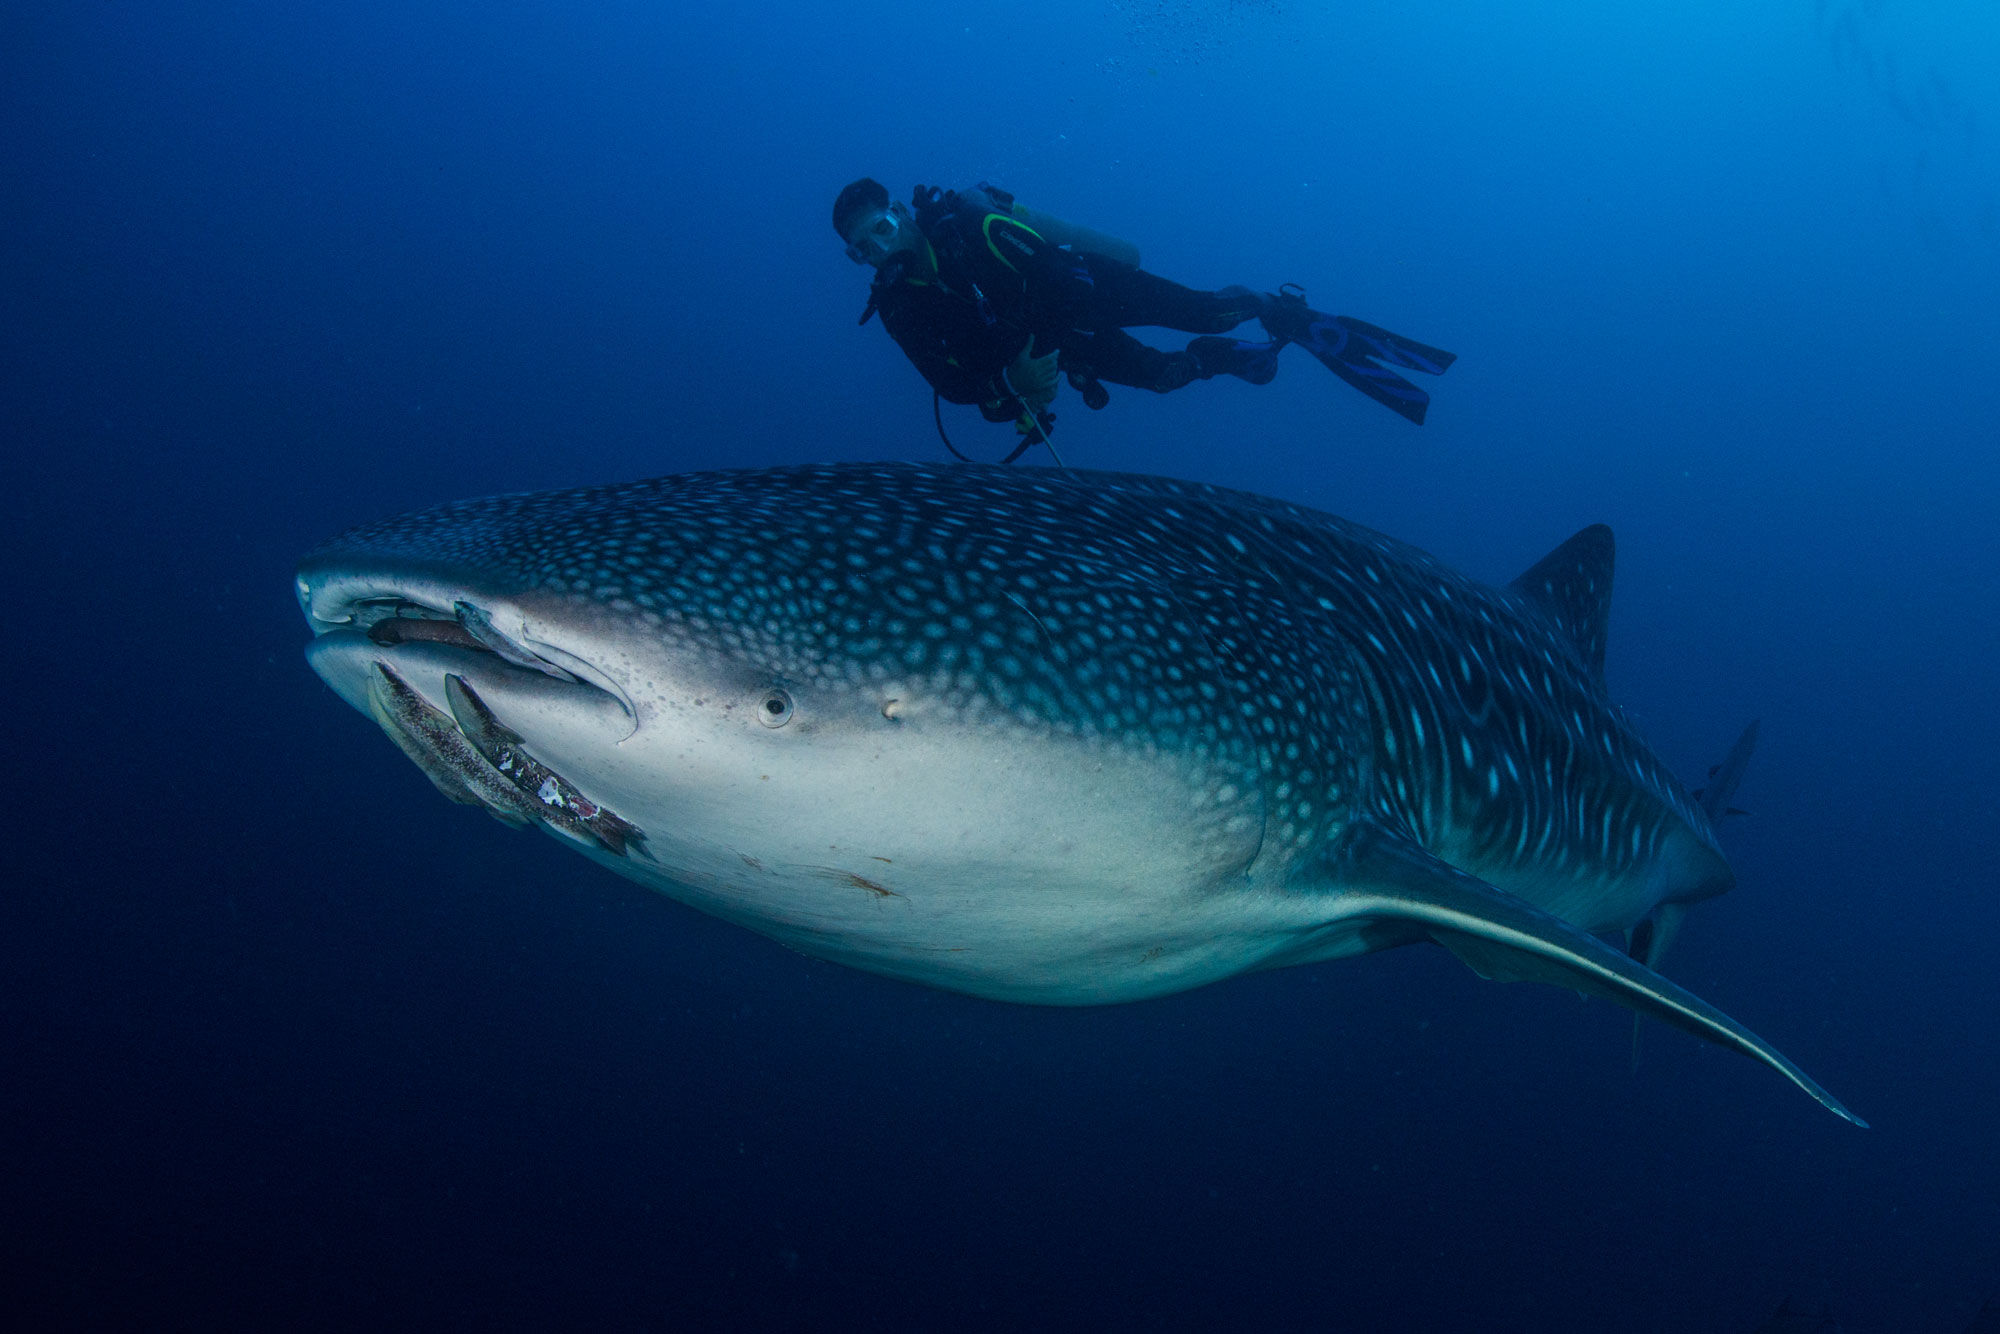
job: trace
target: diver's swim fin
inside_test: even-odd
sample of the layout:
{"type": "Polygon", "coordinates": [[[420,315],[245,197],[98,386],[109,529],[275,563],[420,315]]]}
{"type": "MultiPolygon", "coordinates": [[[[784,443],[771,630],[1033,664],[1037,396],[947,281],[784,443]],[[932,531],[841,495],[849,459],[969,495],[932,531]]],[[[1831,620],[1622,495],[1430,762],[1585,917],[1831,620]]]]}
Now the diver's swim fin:
{"type": "Polygon", "coordinates": [[[1441,375],[1456,361],[1456,354],[1424,344],[1349,316],[1334,316],[1335,323],[1368,346],[1368,354],[1395,366],[1432,375],[1441,375]]]}
{"type": "Polygon", "coordinates": [[[1429,405],[1428,395],[1390,368],[1440,375],[1456,360],[1456,354],[1421,343],[1351,317],[1326,314],[1306,308],[1302,296],[1288,292],[1272,300],[1260,320],[1274,337],[1299,344],[1353,387],[1416,424],[1422,425],[1429,405]]]}

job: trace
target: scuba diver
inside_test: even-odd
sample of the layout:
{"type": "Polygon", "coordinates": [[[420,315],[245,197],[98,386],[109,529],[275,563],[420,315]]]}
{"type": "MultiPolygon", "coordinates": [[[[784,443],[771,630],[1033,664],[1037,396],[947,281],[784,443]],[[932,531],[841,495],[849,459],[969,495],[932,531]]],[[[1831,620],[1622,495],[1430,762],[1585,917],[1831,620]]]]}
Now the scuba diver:
{"type": "Polygon", "coordinates": [[[832,220],[851,260],[877,269],[859,324],[880,313],[883,325],[943,401],[977,406],[989,422],[1014,422],[1021,439],[1009,463],[1038,439],[1047,445],[1060,373],[1094,411],[1109,402],[1105,382],[1164,393],[1226,373],[1260,386],[1273,380],[1282,346],[1297,342],[1350,385],[1416,424],[1424,422],[1429,396],[1396,372],[1444,373],[1456,356],[1367,323],[1310,309],[1295,284],[1264,295],[1236,285],[1209,292],[1185,287],[1140,269],[1138,251],[1128,243],[1024,207],[1010,193],[987,184],[959,193],[917,186],[910,205],[892,203],[884,185],[865,177],[843,188],[835,201],[832,220]],[[1197,335],[1182,351],[1161,351],[1124,332],[1133,326],[1157,326],[1197,335]],[[1254,342],[1225,335],[1255,317],[1268,338],[1254,342]]]}

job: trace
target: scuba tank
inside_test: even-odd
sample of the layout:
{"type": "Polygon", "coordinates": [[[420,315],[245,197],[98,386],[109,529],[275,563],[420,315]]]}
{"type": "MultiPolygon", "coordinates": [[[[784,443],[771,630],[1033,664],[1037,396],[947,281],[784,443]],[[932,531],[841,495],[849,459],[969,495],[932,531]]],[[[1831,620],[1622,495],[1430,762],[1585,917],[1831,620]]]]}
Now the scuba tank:
{"type": "MultiPolygon", "coordinates": [[[[941,261],[970,269],[972,237],[984,236],[986,246],[1002,264],[1018,273],[1020,266],[995,249],[986,228],[994,215],[1012,220],[1071,255],[1092,255],[1135,269],[1141,264],[1140,250],[1130,242],[1020,205],[1010,192],[983,181],[971,189],[956,192],[920,185],[912,192],[911,209],[922,235],[935,247],[941,261]]],[[[1049,438],[1054,414],[1038,413],[1028,418],[1034,434],[1023,429],[1021,442],[1002,462],[1013,463],[1032,442],[1046,445],[1058,466],[1066,466],[1049,438]]],[[[1089,371],[1064,368],[1069,382],[1093,411],[1107,405],[1109,394],[1089,371]]],[[[879,273],[860,322],[865,324],[877,309],[876,297],[882,286],[900,279],[900,269],[892,273],[893,261],[879,273]]],[[[967,281],[980,315],[989,326],[997,320],[985,292],[967,281]]],[[[970,462],[953,444],[943,428],[939,395],[934,392],[934,414],[941,439],[955,457],[970,462]]],[[[1077,265],[1085,283],[1089,283],[1088,271],[1077,265]]]]}
{"type": "Polygon", "coordinates": [[[1136,269],[1141,263],[1141,255],[1137,245],[1095,229],[1075,224],[1019,203],[1010,192],[982,181],[976,188],[962,193],[968,201],[1016,219],[1030,227],[1049,241],[1077,253],[1090,253],[1106,257],[1136,269]]]}

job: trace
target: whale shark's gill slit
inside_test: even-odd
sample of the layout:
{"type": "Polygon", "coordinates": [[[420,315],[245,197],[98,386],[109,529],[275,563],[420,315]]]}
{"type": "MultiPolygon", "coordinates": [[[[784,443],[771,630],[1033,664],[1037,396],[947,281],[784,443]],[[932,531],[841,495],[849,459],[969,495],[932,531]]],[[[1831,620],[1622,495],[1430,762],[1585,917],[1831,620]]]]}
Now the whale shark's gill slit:
{"type": "Polygon", "coordinates": [[[621,743],[637,733],[638,725],[638,707],[616,680],[590,662],[553,645],[529,639],[524,645],[546,664],[545,670],[561,679],[598,690],[616,702],[626,715],[629,727],[625,735],[619,739],[621,743]]]}

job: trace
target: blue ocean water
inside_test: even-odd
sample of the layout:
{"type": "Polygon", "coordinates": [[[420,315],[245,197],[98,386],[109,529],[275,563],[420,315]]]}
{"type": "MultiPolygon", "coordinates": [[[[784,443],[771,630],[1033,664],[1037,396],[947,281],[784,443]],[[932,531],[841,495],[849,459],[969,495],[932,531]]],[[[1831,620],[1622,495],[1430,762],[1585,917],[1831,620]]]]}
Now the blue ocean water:
{"type": "MultiPolygon", "coordinates": [[[[733,7],[423,3],[40,7],[1,15],[0,399],[5,431],[9,869],[0,911],[5,1309],[32,1326],[1751,1331],[1788,1299],[1855,1330],[1962,1331],[2000,1286],[1996,936],[2000,438],[2000,10],[1985,0],[1596,5],[1182,0],[733,7]],[[1666,760],[1694,782],[1752,716],[1764,730],[1728,839],[1739,888],[1694,913],[1667,971],[1774,1041],[1874,1124],[1856,1132],[1750,1061],[1660,1029],[1630,1071],[1625,1011],[1543,988],[1494,986],[1430,948],[1253,977],[1134,1007],[1059,1012],[982,1003],[813,962],[593,870],[560,847],[452,806],[305,668],[289,570],[304,549],[347,524],[447,499],[709,467],[940,455],[927,389],[878,327],[856,328],[867,284],[827,225],[833,193],[864,173],[894,189],[993,180],[1040,207],[1132,239],[1152,270],[1196,286],[1304,284],[1316,302],[1457,351],[1421,430],[1372,405],[1293,350],[1268,388],[1222,380],[1089,412],[1065,389],[1056,438],[1069,462],[1237,485],[1349,515],[1498,583],[1590,521],[1620,534],[1610,686],[1666,760]]],[[[954,440],[998,454],[1010,433],[947,407],[954,440]]]]}

